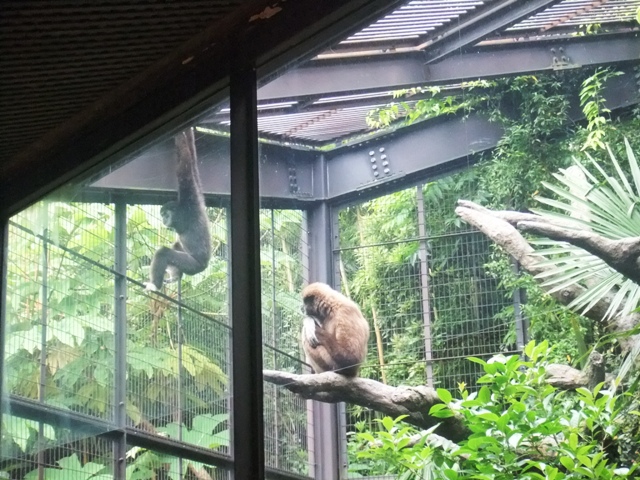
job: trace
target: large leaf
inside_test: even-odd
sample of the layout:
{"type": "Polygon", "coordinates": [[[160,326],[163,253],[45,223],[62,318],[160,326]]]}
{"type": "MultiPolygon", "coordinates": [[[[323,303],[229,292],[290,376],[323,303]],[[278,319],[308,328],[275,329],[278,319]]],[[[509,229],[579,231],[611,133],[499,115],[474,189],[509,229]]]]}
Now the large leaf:
{"type": "MultiPolygon", "coordinates": [[[[626,152],[632,179],[627,179],[624,171],[611,149],[607,147],[614,175],[608,173],[604,167],[587,154],[586,166],[574,159],[575,166],[554,176],[559,184],[546,183],[543,185],[556,195],[555,199],[538,197],[538,201],[556,210],[536,209],[535,213],[573,228],[587,228],[607,238],[615,240],[640,236],[640,213],[636,207],[640,202],[640,167],[627,140],[625,139],[626,152]]],[[[572,285],[578,284],[586,287],[584,292],[568,306],[585,313],[605,297],[611,296],[610,306],[605,315],[605,320],[621,311],[627,313],[636,309],[640,298],[640,286],[613,270],[601,259],[565,242],[543,240],[531,242],[538,245],[536,254],[546,257],[541,264],[546,270],[538,276],[552,293],[572,285]]]]}

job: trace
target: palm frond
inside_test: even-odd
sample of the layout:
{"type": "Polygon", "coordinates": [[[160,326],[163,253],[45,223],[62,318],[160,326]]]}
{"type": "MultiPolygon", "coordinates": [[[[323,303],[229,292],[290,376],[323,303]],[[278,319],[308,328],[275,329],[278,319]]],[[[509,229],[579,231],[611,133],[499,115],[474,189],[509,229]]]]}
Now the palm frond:
{"type": "MultiPolygon", "coordinates": [[[[544,182],[543,185],[557,198],[535,197],[540,203],[552,209],[536,209],[532,211],[545,219],[562,222],[566,228],[588,229],[605,237],[616,240],[640,235],[640,167],[628,142],[625,138],[626,155],[631,174],[629,179],[611,149],[606,146],[614,173],[610,174],[602,165],[587,153],[584,165],[574,158],[574,166],[554,175],[557,183],[544,182]]],[[[607,265],[602,259],[568,243],[546,239],[531,241],[537,247],[535,255],[546,258],[538,264],[546,270],[537,276],[552,293],[577,284],[586,288],[569,306],[583,313],[588,311],[609,295],[610,303],[604,319],[610,318],[621,311],[627,313],[636,309],[640,300],[640,286],[625,277],[607,265]]]]}

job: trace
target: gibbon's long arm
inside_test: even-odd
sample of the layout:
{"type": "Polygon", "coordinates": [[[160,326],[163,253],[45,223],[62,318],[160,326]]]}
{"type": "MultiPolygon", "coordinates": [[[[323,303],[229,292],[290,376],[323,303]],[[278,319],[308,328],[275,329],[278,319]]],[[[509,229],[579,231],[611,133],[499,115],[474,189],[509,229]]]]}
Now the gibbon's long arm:
{"type": "Polygon", "coordinates": [[[191,206],[197,203],[202,193],[202,189],[198,169],[196,163],[197,159],[196,155],[195,138],[191,128],[177,135],[175,140],[177,156],[178,200],[179,206],[191,206]]]}

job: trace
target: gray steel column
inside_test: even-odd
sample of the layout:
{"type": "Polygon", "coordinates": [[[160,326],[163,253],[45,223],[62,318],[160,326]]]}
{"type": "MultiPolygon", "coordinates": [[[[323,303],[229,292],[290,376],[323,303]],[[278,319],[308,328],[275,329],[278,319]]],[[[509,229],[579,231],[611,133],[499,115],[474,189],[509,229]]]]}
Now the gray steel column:
{"type": "MultiPolygon", "coordinates": [[[[312,401],[314,446],[315,454],[315,478],[319,480],[340,478],[340,462],[339,458],[340,446],[338,424],[338,405],[312,401]]],[[[307,211],[307,218],[309,249],[309,282],[318,281],[334,285],[332,249],[332,220],[331,209],[325,200],[319,203],[307,211]]],[[[321,153],[314,168],[314,188],[318,189],[313,193],[319,198],[326,198],[326,158],[321,153]]]]}
{"type": "MultiPolygon", "coordinates": [[[[178,391],[177,406],[177,417],[173,419],[178,423],[178,440],[183,441],[183,424],[184,420],[183,415],[184,403],[183,379],[184,373],[183,361],[182,342],[183,335],[182,334],[183,322],[182,311],[182,276],[179,276],[177,284],[177,320],[176,331],[178,369],[178,380],[177,387],[178,391]]],[[[179,478],[183,478],[184,472],[183,458],[179,456],[178,463],[178,472],[179,478]]]]}
{"type": "MultiPolygon", "coordinates": [[[[231,114],[230,136],[231,246],[231,271],[232,364],[233,418],[232,442],[235,480],[259,480],[265,478],[263,400],[260,255],[259,234],[259,169],[257,119],[256,78],[255,69],[237,57],[231,76],[230,106],[231,114]]],[[[243,52],[239,46],[238,56],[243,52]]]]}
{"type": "Polygon", "coordinates": [[[420,240],[419,245],[420,272],[420,278],[422,305],[423,314],[425,354],[427,386],[434,387],[433,370],[432,327],[430,307],[429,269],[428,260],[427,238],[425,211],[423,192],[423,184],[416,186],[418,223],[420,240]]]}
{"type": "Polygon", "coordinates": [[[127,266],[127,240],[126,236],[127,206],[123,199],[116,199],[115,204],[115,259],[114,314],[115,318],[114,337],[114,353],[115,363],[114,386],[114,423],[123,433],[113,442],[114,466],[114,478],[126,478],[126,435],[124,431],[126,424],[126,344],[127,316],[126,312],[127,290],[126,270],[127,266]]]}
{"type": "MultiPolygon", "coordinates": [[[[517,342],[516,349],[522,351],[527,342],[527,332],[526,319],[523,314],[522,309],[522,294],[523,292],[521,288],[517,288],[514,292],[513,296],[513,300],[515,316],[516,342],[517,342]]],[[[520,276],[520,265],[516,260],[512,259],[512,268],[516,276],[520,276]]]]}
{"type": "MultiPolygon", "coordinates": [[[[48,212],[48,202],[44,200],[41,207],[44,211],[42,217],[45,225],[42,234],[42,251],[41,262],[42,274],[41,297],[41,319],[40,360],[39,385],[38,400],[41,404],[45,402],[46,378],[47,369],[46,364],[46,359],[47,351],[46,346],[48,315],[48,257],[49,253],[48,224],[49,217],[48,212]]],[[[44,439],[44,424],[41,420],[38,424],[38,478],[41,480],[45,478],[44,439]]]]}

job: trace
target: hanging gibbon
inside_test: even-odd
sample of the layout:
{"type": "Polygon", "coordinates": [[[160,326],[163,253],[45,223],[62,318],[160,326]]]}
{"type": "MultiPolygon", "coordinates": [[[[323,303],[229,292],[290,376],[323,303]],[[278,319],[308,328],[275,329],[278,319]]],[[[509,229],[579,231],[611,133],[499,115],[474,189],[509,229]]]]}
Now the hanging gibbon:
{"type": "Polygon", "coordinates": [[[204,198],[198,171],[194,134],[191,128],[175,136],[175,143],[177,162],[178,196],[177,201],[171,201],[162,206],[161,213],[163,223],[176,231],[178,238],[172,247],[161,246],[155,253],[151,265],[149,282],[145,282],[146,289],[152,291],[160,290],[163,284],[165,272],[169,273],[168,281],[177,281],[182,274],[193,275],[203,271],[207,266],[211,256],[211,242],[208,219],[206,214],[204,198]]]}
{"type": "Polygon", "coordinates": [[[316,373],[331,371],[350,377],[357,377],[361,364],[365,361],[369,336],[369,326],[367,321],[363,316],[357,304],[326,284],[318,282],[306,286],[302,292],[304,318],[302,330],[302,345],[308,362],[316,373]]]}

